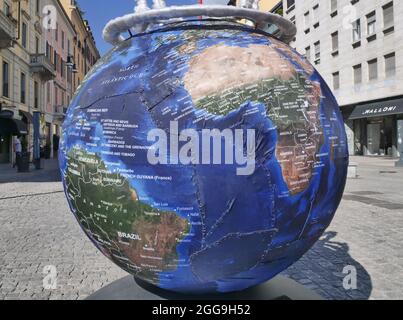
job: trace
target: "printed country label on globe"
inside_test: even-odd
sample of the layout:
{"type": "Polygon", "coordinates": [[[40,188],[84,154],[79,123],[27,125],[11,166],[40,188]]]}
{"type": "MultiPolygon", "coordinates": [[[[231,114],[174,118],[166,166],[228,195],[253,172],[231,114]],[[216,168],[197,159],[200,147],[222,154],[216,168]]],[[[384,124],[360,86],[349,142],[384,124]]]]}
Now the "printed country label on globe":
{"type": "Polygon", "coordinates": [[[348,160],[346,138],[343,122],[336,102],[328,87],[314,68],[301,56],[285,44],[266,34],[234,22],[214,20],[196,20],[171,23],[136,36],[115,47],[95,66],[82,83],[68,111],[61,143],[60,160],[66,194],[71,208],[86,234],[103,253],[118,265],[135,276],[162,288],[182,292],[226,292],[242,290],[272,278],[299,259],[317,240],[330,223],[339,204],[345,184],[348,160]]]}

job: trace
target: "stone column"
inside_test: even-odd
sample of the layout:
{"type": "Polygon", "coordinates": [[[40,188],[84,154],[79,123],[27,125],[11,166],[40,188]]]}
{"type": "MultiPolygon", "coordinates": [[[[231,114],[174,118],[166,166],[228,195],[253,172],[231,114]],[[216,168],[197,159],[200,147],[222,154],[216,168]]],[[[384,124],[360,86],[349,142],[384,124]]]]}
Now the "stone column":
{"type": "Polygon", "coordinates": [[[398,150],[400,154],[400,159],[396,164],[397,167],[403,167],[403,120],[397,120],[397,130],[398,146],[398,150]]]}

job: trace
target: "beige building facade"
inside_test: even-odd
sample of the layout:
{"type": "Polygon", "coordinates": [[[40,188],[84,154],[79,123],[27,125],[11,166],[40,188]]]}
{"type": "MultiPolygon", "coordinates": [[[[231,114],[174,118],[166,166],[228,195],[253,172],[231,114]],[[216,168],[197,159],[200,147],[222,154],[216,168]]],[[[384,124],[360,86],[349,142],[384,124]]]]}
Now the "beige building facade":
{"type": "Polygon", "coordinates": [[[76,34],[73,43],[72,56],[74,64],[73,83],[73,92],[80,85],[86,74],[92,67],[100,57],[90,26],[87,20],[84,19],[82,12],[76,0],[60,0],[71,21],[76,34]]]}
{"type": "Polygon", "coordinates": [[[58,149],[58,144],[61,133],[61,128],[66,112],[69,103],[73,94],[72,80],[73,66],[68,63],[71,56],[73,40],[77,35],[67,14],[59,0],[41,0],[42,12],[46,12],[48,7],[55,11],[55,20],[49,22],[50,26],[44,30],[44,45],[42,49],[48,59],[52,62],[55,72],[55,77],[46,84],[44,92],[45,116],[42,132],[43,136],[44,144],[50,147],[46,150],[50,152],[50,156],[55,156],[58,149]]]}
{"type": "Polygon", "coordinates": [[[43,93],[45,83],[54,76],[53,66],[40,52],[43,45],[43,32],[41,24],[40,0],[24,1],[0,0],[0,41],[1,45],[0,58],[1,75],[0,80],[1,89],[0,98],[1,109],[0,124],[0,162],[14,162],[13,145],[13,136],[21,135],[24,151],[32,152],[33,131],[32,120],[33,112],[44,112],[43,93]]]}
{"type": "Polygon", "coordinates": [[[15,157],[13,146],[13,140],[18,136],[22,137],[23,151],[31,152],[31,160],[34,149],[34,135],[39,142],[42,157],[49,157],[56,156],[58,140],[66,111],[74,92],[86,74],[99,58],[99,54],[89,24],[84,18],[75,1],[69,0],[0,0],[0,163],[14,163],[15,157]],[[40,118],[39,125],[34,131],[34,118],[40,118]]]}

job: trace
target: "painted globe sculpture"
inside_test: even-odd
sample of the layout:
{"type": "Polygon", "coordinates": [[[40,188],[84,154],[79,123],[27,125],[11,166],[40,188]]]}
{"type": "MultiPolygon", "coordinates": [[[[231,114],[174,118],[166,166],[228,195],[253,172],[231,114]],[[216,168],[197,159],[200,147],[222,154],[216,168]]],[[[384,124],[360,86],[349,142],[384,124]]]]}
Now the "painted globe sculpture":
{"type": "Polygon", "coordinates": [[[86,76],[72,102],[64,123],[60,154],[60,163],[65,191],[70,207],[82,228],[98,249],[116,264],[136,277],[164,289],[185,293],[227,292],[243,290],[272,278],[298,260],[319,238],[330,223],[340,202],[345,184],[348,160],[345,130],[338,106],[329,88],[311,64],[287,45],[265,33],[233,21],[195,18],[156,26],[116,45],[86,76]]]}

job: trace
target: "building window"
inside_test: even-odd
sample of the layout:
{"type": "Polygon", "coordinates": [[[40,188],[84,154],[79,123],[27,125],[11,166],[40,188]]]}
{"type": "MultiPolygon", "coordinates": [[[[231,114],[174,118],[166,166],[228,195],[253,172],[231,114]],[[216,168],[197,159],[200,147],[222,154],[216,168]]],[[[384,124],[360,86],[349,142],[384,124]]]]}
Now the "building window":
{"type": "Polygon", "coordinates": [[[54,88],[54,103],[56,107],[58,104],[58,90],[56,86],[54,88]]]}
{"type": "Polygon", "coordinates": [[[361,26],[360,19],[359,19],[354,22],[353,21],[353,26],[352,31],[353,29],[353,43],[359,42],[361,39],[361,26]]]}
{"type": "Polygon", "coordinates": [[[310,27],[310,13],[308,10],[304,15],[304,29],[305,33],[309,33],[310,27]]]}
{"type": "Polygon", "coordinates": [[[23,73],[21,73],[20,82],[20,102],[24,104],[25,104],[26,100],[26,75],[23,73]]]}
{"type": "Polygon", "coordinates": [[[56,50],[54,50],[54,58],[53,56],[54,62],[54,66],[57,73],[58,70],[58,56],[56,50]]]}
{"type": "Polygon", "coordinates": [[[70,68],[67,68],[66,74],[67,80],[67,82],[71,84],[72,80],[72,73],[70,68]]]}
{"type": "Polygon", "coordinates": [[[332,74],[333,78],[333,89],[335,90],[339,90],[340,88],[340,73],[338,72],[336,72],[332,74]]]}
{"type": "Polygon", "coordinates": [[[377,59],[372,59],[374,60],[368,61],[369,81],[378,79],[378,63],[377,59]]]}
{"type": "Polygon", "coordinates": [[[337,15],[337,10],[338,4],[337,0],[330,0],[331,2],[331,16],[333,17],[337,15]]]}
{"type": "Polygon", "coordinates": [[[34,81],[34,108],[38,108],[39,106],[39,85],[37,81],[34,81]]]}
{"type": "Polygon", "coordinates": [[[8,98],[9,96],[9,65],[7,62],[3,61],[2,78],[3,85],[2,88],[2,94],[3,96],[8,98]]]}
{"type": "Polygon", "coordinates": [[[319,4],[318,4],[313,7],[313,18],[314,28],[317,28],[319,25],[319,4]]]}
{"type": "Polygon", "coordinates": [[[372,12],[366,16],[367,20],[367,36],[370,37],[376,34],[376,12],[374,11],[372,12]]]}
{"type": "Polygon", "coordinates": [[[338,53],[339,47],[339,35],[337,30],[336,32],[335,32],[331,34],[332,42],[332,55],[336,55],[338,53]]]}
{"type": "Polygon", "coordinates": [[[60,59],[60,74],[63,79],[65,75],[65,65],[63,59],[60,59]]]}
{"type": "Polygon", "coordinates": [[[56,22],[55,36],[55,40],[57,43],[58,39],[58,34],[59,30],[58,25],[56,22]]]}
{"type": "Polygon", "coordinates": [[[395,53],[390,53],[392,54],[389,54],[384,57],[385,59],[385,73],[386,77],[391,77],[395,76],[396,72],[396,58],[395,53]]]}
{"type": "Polygon", "coordinates": [[[63,30],[61,33],[61,42],[62,48],[64,51],[65,47],[65,34],[63,30]]]}
{"type": "Polygon", "coordinates": [[[51,93],[50,84],[51,83],[47,82],[47,102],[50,103],[51,101],[51,93]]]}
{"type": "Polygon", "coordinates": [[[390,3],[384,6],[383,7],[383,16],[384,28],[384,32],[387,33],[394,30],[394,11],[393,2],[390,2],[390,3]]]}
{"type": "Polygon", "coordinates": [[[36,0],[35,6],[36,10],[36,14],[39,15],[40,15],[40,0],[36,0]]]}
{"type": "Polygon", "coordinates": [[[287,13],[291,11],[295,8],[295,0],[287,0],[287,13]]]}
{"type": "Polygon", "coordinates": [[[10,6],[5,0],[4,2],[4,14],[8,17],[12,16],[11,15],[11,11],[10,6]]]}
{"type": "Polygon", "coordinates": [[[318,64],[320,63],[320,41],[319,41],[314,44],[315,56],[315,63],[318,64]]]}
{"type": "Polygon", "coordinates": [[[309,46],[305,48],[305,56],[307,60],[311,60],[311,50],[310,46],[309,46]]]}
{"type": "Polygon", "coordinates": [[[362,83],[362,65],[360,64],[353,67],[354,77],[354,84],[357,85],[362,83]]]}
{"type": "Polygon", "coordinates": [[[25,48],[27,48],[27,25],[24,21],[22,24],[21,36],[22,46],[25,48]]]}

